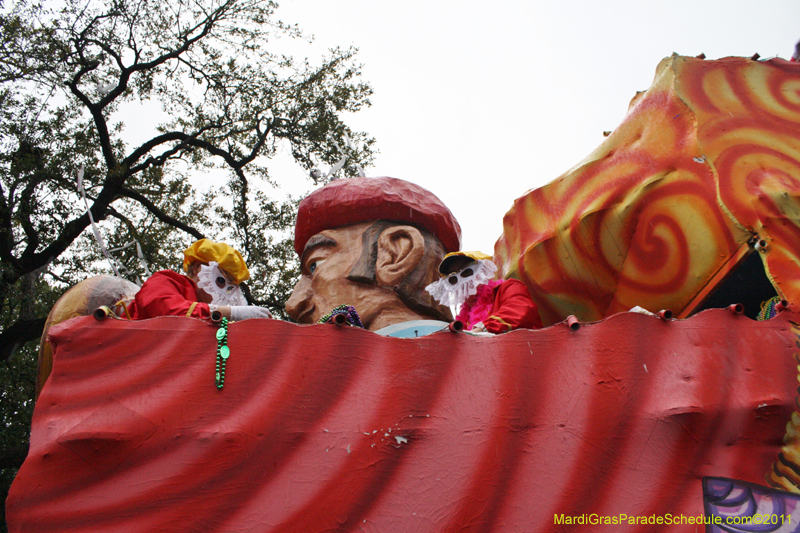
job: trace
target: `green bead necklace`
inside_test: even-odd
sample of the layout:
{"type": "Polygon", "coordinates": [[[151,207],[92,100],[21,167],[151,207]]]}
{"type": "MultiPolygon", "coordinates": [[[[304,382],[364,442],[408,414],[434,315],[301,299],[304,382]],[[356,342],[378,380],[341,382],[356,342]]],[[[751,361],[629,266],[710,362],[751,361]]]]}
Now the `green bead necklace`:
{"type": "Polygon", "coordinates": [[[218,345],[216,355],[216,386],[218,389],[222,389],[224,385],[226,362],[230,354],[230,350],[227,345],[228,333],[228,319],[222,317],[221,326],[217,331],[216,336],[218,345]]]}

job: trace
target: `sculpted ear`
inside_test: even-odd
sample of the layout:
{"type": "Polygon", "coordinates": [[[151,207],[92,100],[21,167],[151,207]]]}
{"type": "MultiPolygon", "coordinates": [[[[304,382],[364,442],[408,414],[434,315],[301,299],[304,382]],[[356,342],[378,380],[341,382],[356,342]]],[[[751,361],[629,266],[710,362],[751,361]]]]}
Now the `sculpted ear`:
{"type": "Polygon", "coordinates": [[[411,226],[393,226],[384,230],[379,236],[376,266],[376,279],[378,286],[389,287],[397,287],[413,271],[424,255],[424,238],[419,230],[411,226]]]}

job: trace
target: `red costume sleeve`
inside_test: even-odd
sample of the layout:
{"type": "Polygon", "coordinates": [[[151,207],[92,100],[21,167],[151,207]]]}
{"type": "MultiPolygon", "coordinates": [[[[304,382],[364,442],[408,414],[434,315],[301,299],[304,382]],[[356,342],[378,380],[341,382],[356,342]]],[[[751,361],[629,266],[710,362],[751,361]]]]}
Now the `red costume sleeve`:
{"type": "Polygon", "coordinates": [[[483,321],[487,331],[495,334],[502,333],[518,328],[539,329],[542,325],[537,306],[531,298],[526,286],[517,279],[508,279],[496,288],[493,307],[489,317],[483,321]]]}
{"type": "Polygon", "coordinates": [[[137,319],[153,318],[160,316],[189,316],[197,318],[210,318],[210,310],[208,304],[197,302],[197,291],[195,283],[186,276],[170,271],[160,271],[153,274],[142,286],[135,296],[132,312],[132,318],[137,319]]]}

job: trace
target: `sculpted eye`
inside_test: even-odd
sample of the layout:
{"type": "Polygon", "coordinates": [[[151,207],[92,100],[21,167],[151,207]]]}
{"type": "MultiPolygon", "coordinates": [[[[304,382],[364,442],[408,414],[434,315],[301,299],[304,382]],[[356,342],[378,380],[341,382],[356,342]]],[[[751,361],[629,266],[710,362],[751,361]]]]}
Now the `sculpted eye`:
{"type": "Polygon", "coordinates": [[[317,262],[313,262],[308,265],[308,269],[310,274],[313,275],[314,271],[315,271],[317,266],[317,262]]]}

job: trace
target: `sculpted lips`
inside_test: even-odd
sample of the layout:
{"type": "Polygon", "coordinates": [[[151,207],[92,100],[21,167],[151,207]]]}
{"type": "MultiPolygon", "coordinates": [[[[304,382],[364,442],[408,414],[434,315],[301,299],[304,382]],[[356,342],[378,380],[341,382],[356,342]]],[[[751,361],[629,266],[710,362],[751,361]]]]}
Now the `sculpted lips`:
{"type": "Polygon", "coordinates": [[[315,310],[315,306],[313,306],[298,316],[297,322],[300,323],[310,323],[312,322],[311,317],[313,313],[315,310]]]}

